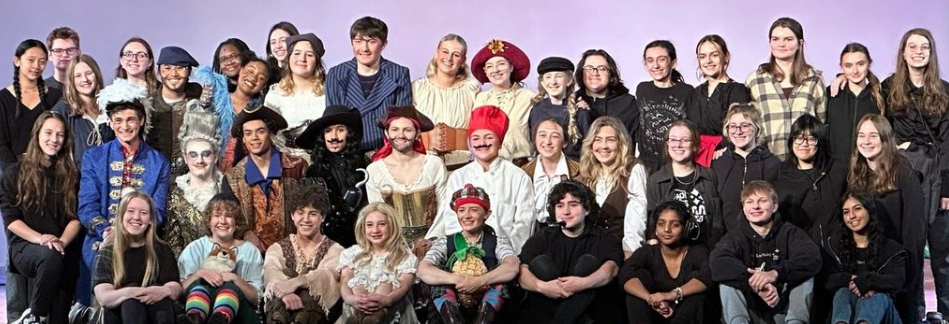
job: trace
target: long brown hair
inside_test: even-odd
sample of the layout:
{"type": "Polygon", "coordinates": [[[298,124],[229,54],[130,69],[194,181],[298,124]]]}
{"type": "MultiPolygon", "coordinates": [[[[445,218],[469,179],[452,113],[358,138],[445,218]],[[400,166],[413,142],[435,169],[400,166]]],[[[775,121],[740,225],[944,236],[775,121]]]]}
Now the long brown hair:
{"type": "MultiPolygon", "coordinates": [[[[312,92],[317,96],[324,96],[325,90],[326,70],[323,63],[323,57],[316,55],[315,69],[312,76],[309,79],[314,82],[312,92]]],[[[302,41],[298,41],[288,48],[287,49],[286,65],[281,70],[282,76],[278,86],[288,96],[294,93],[293,73],[289,67],[289,58],[291,55],[294,47],[302,41]]]]}
{"type": "MultiPolygon", "coordinates": [[[[695,52],[698,60],[699,51],[702,45],[707,42],[713,44],[719,51],[722,64],[720,75],[728,79],[727,69],[730,63],[730,52],[724,39],[720,36],[716,34],[703,36],[697,43],[695,52]]],[[[709,78],[701,71],[701,62],[698,62],[697,68],[697,74],[699,81],[703,78],[709,78]]]]}
{"type": "Polygon", "coordinates": [[[77,218],[77,196],[79,180],[79,172],[72,156],[73,144],[68,124],[63,116],[46,110],[35,121],[31,132],[32,136],[27,146],[23,160],[20,165],[17,187],[17,204],[22,210],[38,213],[46,203],[49,185],[48,181],[55,179],[53,185],[57,188],[52,190],[62,193],[64,201],[64,210],[58,212],[63,212],[69,218],[77,218]],[[39,134],[46,120],[54,119],[63,124],[64,136],[60,150],[52,157],[47,156],[40,147],[39,134]],[[44,172],[48,169],[53,170],[54,176],[51,180],[44,172]]]}
{"type": "Polygon", "coordinates": [[[123,52],[126,46],[134,42],[140,43],[145,47],[150,63],[145,72],[145,79],[147,86],[147,90],[149,94],[156,90],[158,83],[155,70],[155,57],[152,48],[147,41],[139,37],[133,37],[126,41],[120,49],[119,54],[119,64],[116,69],[115,77],[117,78],[128,79],[128,75],[122,66],[121,62],[123,58],[123,52]]]}
{"type": "Polygon", "coordinates": [[[910,68],[903,57],[908,40],[913,35],[918,35],[926,38],[930,43],[930,55],[929,62],[924,71],[923,95],[920,110],[933,114],[941,114],[945,112],[949,98],[944,89],[941,82],[935,42],[930,31],[922,28],[916,28],[904,33],[897,54],[896,68],[889,86],[888,97],[888,105],[894,112],[903,113],[913,104],[909,96],[910,89],[908,88],[910,68]]]}
{"type": "MultiPolygon", "coordinates": [[[[798,47],[795,53],[792,65],[792,71],[790,71],[791,83],[794,87],[800,85],[807,77],[812,67],[806,61],[804,57],[804,41],[803,26],[793,18],[783,17],[775,21],[771,26],[769,30],[769,42],[774,30],[779,27],[784,27],[790,29],[798,40],[798,47]]],[[[761,64],[758,69],[759,72],[771,74],[776,81],[783,81],[786,75],[784,71],[777,65],[776,59],[772,53],[768,62],[761,64]]]]}
{"type": "Polygon", "coordinates": [[[579,173],[577,180],[591,188],[595,188],[602,175],[607,175],[613,182],[611,186],[619,185],[625,194],[629,192],[626,184],[633,166],[640,162],[632,153],[632,139],[623,125],[617,118],[610,116],[601,116],[594,121],[584,138],[581,152],[579,173]],[[597,133],[604,127],[614,128],[618,138],[616,160],[611,167],[605,167],[595,158],[592,146],[597,133]]]}
{"type": "Polygon", "coordinates": [[[867,159],[857,150],[857,141],[854,142],[850,163],[850,171],[848,175],[848,183],[851,190],[865,191],[874,194],[880,194],[896,189],[896,168],[905,162],[903,157],[898,151],[891,125],[885,117],[877,114],[867,114],[856,124],[857,130],[865,123],[870,122],[876,127],[882,146],[879,160],[876,164],[876,170],[870,169],[867,159]]]}
{"type": "Polygon", "coordinates": [[[146,253],[146,259],[144,275],[139,287],[147,287],[151,283],[156,280],[159,272],[159,264],[156,249],[158,242],[156,231],[156,214],[154,202],[148,194],[141,191],[133,191],[126,194],[121,201],[115,214],[112,225],[116,227],[112,239],[112,254],[113,285],[116,289],[122,288],[121,284],[124,279],[127,270],[124,261],[124,254],[133,243],[133,239],[124,226],[124,217],[129,204],[132,199],[142,199],[149,205],[149,225],[144,234],[144,246],[146,253]]]}
{"type": "Polygon", "coordinates": [[[373,202],[364,207],[359,213],[355,227],[355,236],[357,244],[364,250],[355,256],[353,263],[357,265],[367,262],[371,259],[372,247],[366,234],[365,224],[367,216],[375,212],[379,212],[386,217],[388,236],[385,246],[385,250],[389,253],[385,261],[386,266],[390,271],[394,271],[397,265],[401,262],[410,254],[402,232],[402,224],[394,208],[382,202],[373,202]]]}
{"type": "MultiPolygon", "coordinates": [[[[881,84],[878,78],[868,67],[866,78],[868,82],[868,89],[879,110],[880,114],[884,114],[885,107],[882,95],[881,84]]],[[[844,55],[851,53],[863,53],[866,57],[868,61],[868,65],[872,67],[872,59],[867,48],[863,45],[859,43],[849,43],[843,49],[840,56],[841,64],[843,59],[844,55]]]]}
{"type": "Polygon", "coordinates": [[[67,105],[70,116],[80,116],[84,114],[88,114],[94,111],[98,111],[98,107],[95,102],[95,98],[104,86],[102,73],[98,64],[92,57],[86,54],[75,57],[71,60],[66,72],[66,76],[63,83],[64,93],[63,99],[67,105]],[[81,99],[81,95],[76,89],[74,74],[76,66],[81,63],[86,63],[95,75],[95,80],[96,84],[93,96],[92,104],[86,107],[81,99]]]}

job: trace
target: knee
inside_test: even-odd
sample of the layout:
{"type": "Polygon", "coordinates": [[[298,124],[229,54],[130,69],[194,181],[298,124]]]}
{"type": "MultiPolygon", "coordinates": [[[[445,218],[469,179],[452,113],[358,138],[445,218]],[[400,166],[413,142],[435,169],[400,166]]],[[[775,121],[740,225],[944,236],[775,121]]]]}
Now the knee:
{"type": "Polygon", "coordinates": [[[40,261],[39,271],[47,273],[59,273],[62,271],[64,263],[63,256],[56,251],[50,249],[44,248],[42,249],[36,249],[39,251],[37,256],[40,261]]]}
{"type": "Polygon", "coordinates": [[[583,277],[588,276],[596,271],[599,267],[600,263],[598,258],[590,254],[585,254],[579,257],[573,269],[572,275],[583,277]]]}
{"type": "Polygon", "coordinates": [[[528,267],[532,274],[539,279],[545,281],[553,280],[559,277],[560,273],[553,260],[549,255],[539,255],[530,261],[528,267]]]}

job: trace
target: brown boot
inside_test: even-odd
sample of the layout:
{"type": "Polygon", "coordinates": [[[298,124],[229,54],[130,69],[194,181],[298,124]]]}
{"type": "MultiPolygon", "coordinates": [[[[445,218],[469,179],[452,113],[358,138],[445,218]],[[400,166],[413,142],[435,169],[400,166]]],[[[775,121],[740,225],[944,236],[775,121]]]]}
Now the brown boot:
{"type": "Polygon", "coordinates": [[[493,322],[496,316],[496,312],[494,308],[490,304],[486,303],[482,303],[481,307],[479,309],[478,315],[472,323],[475,324],[488,324],[493,322]]]}
{"type": "Polygon", "coordinates": [[[450,302],[446,302],[438,311],[444,323],[445,324],[464,324],[465,321],[457,304],[450,302]]]}

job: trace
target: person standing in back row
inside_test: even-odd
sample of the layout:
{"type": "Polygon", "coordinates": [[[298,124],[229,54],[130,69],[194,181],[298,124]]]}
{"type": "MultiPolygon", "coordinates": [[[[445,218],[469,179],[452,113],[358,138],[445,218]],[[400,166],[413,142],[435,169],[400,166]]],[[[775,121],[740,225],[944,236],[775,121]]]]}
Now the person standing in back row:
{"type": "Polygon", "coordinates": [[[639,83],[636,92],[640,114],[640,125],[639,132],[631,135],[636,137],[639,144],[640,157],[649,173],[655,173],[663,164],[663,138],[670,128],[672,123],[686,118],[686,109],[690,104],[693,88],[684,82],[682,75],[676,70],[677,56],[674,45],[666,40],[656,40],[647,45],[643,54],[644,67],[653,80],[639,83]]]}

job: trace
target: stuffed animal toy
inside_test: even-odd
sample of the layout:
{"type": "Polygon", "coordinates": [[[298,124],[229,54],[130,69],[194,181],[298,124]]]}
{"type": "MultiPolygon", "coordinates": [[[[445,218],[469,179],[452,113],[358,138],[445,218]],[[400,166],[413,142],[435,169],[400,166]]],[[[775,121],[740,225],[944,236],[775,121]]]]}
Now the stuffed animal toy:
{"type": "Polygon", "coordinates": [[[212,250],[202,264],[202,269],[207,269],[228,272],[232,272],[236,265],[236,246],[226,250],[216,243],[212,246],[212,250]]]}

